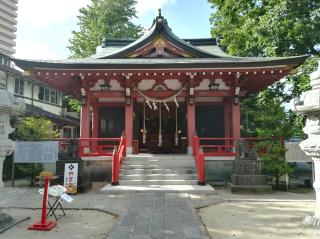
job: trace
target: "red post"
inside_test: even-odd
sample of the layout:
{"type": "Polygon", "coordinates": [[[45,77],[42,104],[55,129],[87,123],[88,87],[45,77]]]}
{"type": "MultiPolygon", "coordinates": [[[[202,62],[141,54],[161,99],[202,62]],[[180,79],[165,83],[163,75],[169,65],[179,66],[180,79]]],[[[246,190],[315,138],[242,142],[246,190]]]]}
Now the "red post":
{"type": "Polygon", "coordinates": [[[118,173],[119,169],[118,170],[119,166],[119,163],[117,147],[115,147],[113,151],[112,158],[112,180],[111,185],[115,186],[118,185],[119,185],[119,171],[118,173]]]}
{"type": "Polygon", "coordinates": [[[205,185],[205,169],[204,154],[202,149],[199,150],[198,161],[198,184],[201,185],[205,185]]]}
{"type": "Polygon", "coordinates": [[[240,104],[232,104],[232,137],[235,138],[240,138],[240,104]]]}
{"type": "Polygon", "coordinates": [[[94,138],[98,138],[99,136],[99,106],[95,104],[92,105],[93,109],[93,113],[92,126],[92,137],[94,138]]]}
{"type": "Polygon", "coordinates": [[[37,222],[34,224],[28,227],[28,230],[47,231],[48,231],[55,227],[58,224],[54,221],[46,221],[47,207],[48,193],[49,183],[51,178],[49,177],[45,177],[45,182],[43,199],[42,208],[42,212],[41,221],[37,222]]]}
{"type": "Polygon", "coordinates": [[[90,105],[88,101],[85,105],[82,105],[81,110],[81,120],[80,125],[81,123],[80,132],[80,137],[83,138],[89,138],[90,136],[90,105]]]}

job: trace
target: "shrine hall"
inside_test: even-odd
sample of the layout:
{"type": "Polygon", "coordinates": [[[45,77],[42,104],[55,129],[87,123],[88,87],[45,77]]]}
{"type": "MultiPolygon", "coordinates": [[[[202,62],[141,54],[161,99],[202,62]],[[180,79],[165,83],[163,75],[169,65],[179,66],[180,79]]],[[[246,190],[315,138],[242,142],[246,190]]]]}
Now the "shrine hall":
{"type": "Polygon", "coordinates": [[[94,156],[103,155],[107,147],[97,147],[101,142],[118,138],[124,134],[127,154],[135,153],[170,154],[192,154],[193,148],[193,136],[216,139],[211,153],[220,156],[232,153],[230,140],[240,138],[240,105],[241,101],[253,94],[263,90],[293,71],[304,62],[307,56],[263,58],[247,57],[234,57],[225,53],[216,39],[182,39],[174,34],[167,21],[160,13],[154,20],[150,29],[140,39],[106,39],[95,55],[86,58],[59,60],[35,60],[13,59],[16,65],[24,70],[26,74],[62,92],[67,96],[72,96],[81,101],[81,118],[80,139],[88,139],[86,151],[82,154],[94,156]]]}

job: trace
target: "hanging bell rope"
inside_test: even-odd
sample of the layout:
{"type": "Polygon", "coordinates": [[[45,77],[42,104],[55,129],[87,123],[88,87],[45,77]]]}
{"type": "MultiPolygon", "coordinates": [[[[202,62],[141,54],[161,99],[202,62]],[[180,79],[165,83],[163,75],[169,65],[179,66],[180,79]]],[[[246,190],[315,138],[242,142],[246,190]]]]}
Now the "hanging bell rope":
{"type": "Polygon", "coordinates": [[[159,103],[159,133],[158,138],[159,136],[158,142],[158,146],[161,147],[162,145],[162,120],[161,107],[161,103],[159,103]]]}
{"type": "Polygon", "coordinates": [[[178,146],[179,142],[178,127],[178,116],[177,111],[178,107],[176,107],[175,114],[175,146],[178,146]]]}
{"type": "Polygon", "coordinates": [[[144,110],[143,117],[143,136],[142,134],[143,138],[143,144],[147,143],[146,142],[147,131],[146,130],[146,102],[144,102],[143,112],[144,110]]]}

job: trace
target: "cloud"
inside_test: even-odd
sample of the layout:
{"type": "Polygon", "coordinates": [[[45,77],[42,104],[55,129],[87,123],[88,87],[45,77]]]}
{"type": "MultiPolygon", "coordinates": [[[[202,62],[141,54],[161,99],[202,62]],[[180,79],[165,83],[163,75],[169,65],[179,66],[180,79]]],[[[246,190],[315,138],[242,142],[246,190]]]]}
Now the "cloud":
{"type": "Polygon", "coordinates": [[[26,59],[34,59],[38,60],[45,59],[57,59],[61,58],[61,56],[56,50],[52,49],[50,45],[48,44],[43,44],[36,42],[33,43],[29,42],[17,42],[15,58],[26,59]]]}
{"type": "Polygon", "coordinates": [[[150,11],[155,12],[160,8],[162,8],[167,4],[174,4],[176,0],[137,0],[136,10],[137,10],[138,17],[150,11]]]}
{"type": "MultiPolygon", "coordinates": [[[[66,47],[68,40],[71,35],[71,31],[77,28],[76,24],[77,20],[76,17],[79,13],[80,8],[90,4],[91,0],[22,0],[18,2],[18,17],[16,49],[15,57],[29,59],[53,59],[66,58],[69,53],[66,47]]],[[[165,5],[170,4],[174,4],[177,0],[137,0],[136,8],[138,17],[141,17],[149,12],[157,12],[157,8],[164,8],[165,5]]]]}
{"type": "Polygon", "coordinates": [[[79,8],[87,5],[91,1],[87,0],[41,0],[23,0],[18,2],[18,24],[24,24],[22,25],[31,24],[28,26],[35,28],[43,28],[47,27],[51,24],[63,22],[78,15],[79,8]]]}

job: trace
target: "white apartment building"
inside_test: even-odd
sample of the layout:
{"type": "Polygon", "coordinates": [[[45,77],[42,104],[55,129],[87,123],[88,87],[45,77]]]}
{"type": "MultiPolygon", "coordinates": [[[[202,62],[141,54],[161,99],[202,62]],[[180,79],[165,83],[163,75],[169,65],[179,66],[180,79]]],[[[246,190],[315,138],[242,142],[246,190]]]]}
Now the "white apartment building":
{"type": "Polygon", "coordinates": [[[79,114],[75,112],[68,112],[66,107],[63,104],[63,99],[64,95],[60,92],[36,80],[26,76],[23,76],[21,72],[11,67],[12,64],[9,56],[0,53],[0,89],[5,89],[13,93],[17,97],[24,99],[26,106],[26,116],[45,117],[53,121],[57,128],[61,129],[61,137],[74,138],[78,137],[79,121],[79,114]]]}
{"type": "Polygon", "coordinates": [[[63,93],[54,89],[34,79],[22,75],[22,73],[14,68],[10,58],[15,52],[14,48],[16,44],[15,42],[17,27],[17,8],[18,0],[0,0],[0,89],[5,89],[13,93],[16,97],[23,98],[26,104],[26,116],[46,117],[54,122],[57,128],[59,128],[61,137],[78,137],[79,121],[79,115],[74,112],[67,112],[67,109],[63,105],[63,93]]]}
{"type": "Polygon", "coordinates": [[[17,27],[16,29],[17,21],[17,8],[18,0],[0,0],[0,52],[4,53],[8,55],[13,55],[15,52],[14,48],[16,44],[15,42],[17,27]]]}

